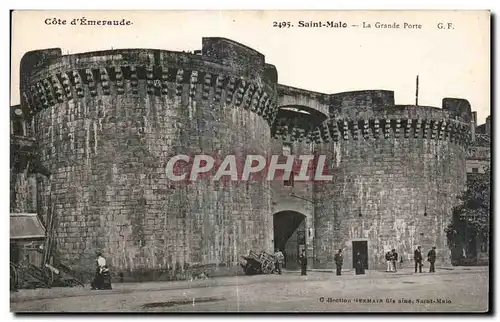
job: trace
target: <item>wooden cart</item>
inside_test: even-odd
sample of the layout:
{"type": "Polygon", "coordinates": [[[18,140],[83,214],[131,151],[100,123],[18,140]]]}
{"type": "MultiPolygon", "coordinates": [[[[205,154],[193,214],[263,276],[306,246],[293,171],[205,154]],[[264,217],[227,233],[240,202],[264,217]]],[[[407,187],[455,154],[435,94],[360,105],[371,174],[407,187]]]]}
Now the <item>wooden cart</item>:
{"type": "Polygon", "coordinates": [[[46,269],[42,269],[34,265],[30,264],[17,264],[10,262],[10,274],[11,290],[22,288],[37,288],[41,287],[46,288],[50,288],[54,281],[54,277],[50,270],[46,269]]]}
{"type": "Polygon", "coordinates": [[[84,287],[86,285],[76,277],[76,273],[71,269],[67,266],[61,263],[53,266],[49,264],[45,264],[46,268],[51,271],[54,277],[54,285],[61,286],[71,287],[76,286],[80,286],[84,287]]]}
{"type": "Polygon", "coordinates": [[[247,256],[242,256],[244,261],[241,265],[246,275],[267,274],[272,274],[275,269],[275,264],[276,260],[274,256],[269,254],[265,252],[261,252],[260,254],[255,253],[255,252],[251,250],[247,256]]]}

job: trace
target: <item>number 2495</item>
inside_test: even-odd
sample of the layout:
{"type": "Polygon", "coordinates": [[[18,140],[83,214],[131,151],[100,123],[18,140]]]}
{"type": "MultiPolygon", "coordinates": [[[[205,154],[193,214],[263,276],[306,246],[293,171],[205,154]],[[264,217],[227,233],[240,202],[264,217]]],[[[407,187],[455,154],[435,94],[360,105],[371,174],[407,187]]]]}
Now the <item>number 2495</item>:
{"type": "Polygon", "coordinates": [[[280,22],[274,21],[273,23],[273,27],[282,28],[289,28],[291,27],[291,23],[289,22],[284,21],[280,22]]]}

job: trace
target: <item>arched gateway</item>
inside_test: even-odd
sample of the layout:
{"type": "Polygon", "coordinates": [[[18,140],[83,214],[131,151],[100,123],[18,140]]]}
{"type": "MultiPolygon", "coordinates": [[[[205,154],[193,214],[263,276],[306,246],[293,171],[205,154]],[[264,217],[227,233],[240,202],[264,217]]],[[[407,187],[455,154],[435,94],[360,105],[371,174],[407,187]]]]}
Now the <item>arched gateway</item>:
{"type": "Polygon", "coordinates": [[[285,259],[284,268],[291,269],[295,269],[299,267],[298,258],[302,249],[305,249],[306,245],[306,216],[299,212],[288,210],[278,212],[273,215],[274,237],[274,249],[278,248],[283,252],[285,259]]]}

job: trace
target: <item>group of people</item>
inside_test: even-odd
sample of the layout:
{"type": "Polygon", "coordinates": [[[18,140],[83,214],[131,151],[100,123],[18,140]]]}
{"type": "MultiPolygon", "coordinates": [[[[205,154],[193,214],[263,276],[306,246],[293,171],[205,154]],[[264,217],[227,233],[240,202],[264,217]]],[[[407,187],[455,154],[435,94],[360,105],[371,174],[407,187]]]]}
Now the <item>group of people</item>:
{"type": "MultiPolygon", "coordinates": [[[[399,255],[394,248],[385,254],[385,258],[387,263],[387,267],[386,272],[397,272],[397,266],[399,255]]],[[[355,269],[356,275],[360,275],[365,274],[365,257],[358,251],[355,258],[355,269]]],[[[415,273],[422,272],[423,262],[423,258],[421,248],[421,246],[418,246],[414,253],[415,269],[415,273]]],[[[282,266],[284,262],[284,254],[277,248],[274,254],[275,260],[275,271],[281,275],[282,271],[282,266]]],[[[334,257],[336,269],[336,275],[340,277],[342,271],[343,261],[343,252],[340,248],[334,257]]],[[[430,264],[429,272],[435,272],[436,248],[434,245],[427,255],[427,259],[430,264]]],[[[301,275],[307,275],[307,257],[304,249],[299,257],[299,261],[301,268],[301,275]]]]}
{"type": "MultiPolygon", "coordinates": [[[[106,261],[101,252],[97,252],[96,265],[97,263],[95,277],[91,285],[92,289],[111,289],[111,282],[109,270],[106,261]]],[[[398,253],[393,249],[385,254],[385,258],[387,262],[387,272],[397,272],[398,253]]],[[[365,274],[365,257],[358,251],[355,258],[355,269],[356,275],[360,275],[365,274]]],[[[414,250],[415,273],[419,272],[422,273],[423,261],[421,246],[419,246],[414,250]]],[[[280,249],[276,249],[274,254],[275,260],[275,271],[281,275],[282,271],[282,266],[284,262],[284,256],[280,249]]],[[[338,276],[342,275],[343,257],[343,252],[340,248],[334,257],[336,269],[336,275],[338,276]]],[[[434,245],[427,255],[427,259],[430,264],[429,272],[435,272],[436,248],[434,245]]],[[[299,261],[301,268],[301,275],[307,275],[307,258],[305,250],[304,248],[299,257],[299,261]]]]}
{"type": "Polygon", "coordinates": [[[386,272],[397,272],[397,263],[399,255],[398,254],[395,249],[392,249],[392,250],[388,252],[385,254],[385,258],[387,263],[387,267],[386,272]]]}
{"type": "MultiPolygon", "coordinates": [[[[282,266],[284,262],[284,256],[280,249],[276,249],[274,254],[275,262],[275,270],[280,276],[282,272],[282,266]]],[[[301,275],[305,276],[306,274],[307,276],[307,258],[306,254],[305,249],[303,249],[299,257],[299,262],[301,269],[301,275]]]]}
{"type": "MultiPolygon", "coordinates": [[[[418,273],[422,273],[423,261],[421,246],[418,246],[414,253],[415,269],[415,273],[420,272],[418,273]]],[[[435,272],[436,251],[436,247],[434,245],[431,250],[428,252],[427,256],[427,260],[430,264],[429,271],[431,273],[435,272]]]]}
{"type": "MultiPolygon", "coordinates": [[[[386,272],[396,272],[397,270],[398,254],[395,249],[393,249],[385,254],[385,258],[387,263],[387,267],[386,272]]],[[[423,257],[422,253],[421,246],[419,246],[414,250],[415,273],[422,273],[423,261],[423,257]]],[[[436,252],[436,248],[434,245],[427,255],[427,260],[430,264],[429,272],[431,273],[435,272],[436,252]]]]}
{"type": "MultiPolygon", "coordinates": [[[[358,251],[355,256],[355,271],[356,275],[361,275],[365,274],[365,265],[366,259],[364,255],[360,252],[358,251]]],[[[343,250],[341,249],[340,248],[336,254],[335,253],[334,260],[336,268],[336,274],[337,276],[341,276],[342,269],[343,263],[343,250]]]]}

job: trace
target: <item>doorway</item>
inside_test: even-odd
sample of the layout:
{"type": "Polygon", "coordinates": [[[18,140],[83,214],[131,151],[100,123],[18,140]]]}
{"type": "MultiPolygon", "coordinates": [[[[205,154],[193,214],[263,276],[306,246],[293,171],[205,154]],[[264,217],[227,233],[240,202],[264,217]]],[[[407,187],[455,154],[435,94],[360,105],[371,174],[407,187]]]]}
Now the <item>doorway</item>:
{"type": "Polygon", "coordinates": [[[18,244],[14,243],[16,242],[11,242],[10,245],[10,262],[17,264],[21,263],[20,262],[20,250],[18,244]]]}
{"type": "Polygon", "coordinates": [[[368,269],[368,252],[367,241],[353,241],[352,244],[353,263],[353,267],[356,267],[356,262],[358,259],[358,255],[357,257],[358,251],[360,256],[363,260],[364,265],[364,269],[368,269]]]}
{"type": "Polygon", "coordinates": [[[289,269],[296,269],[300,267],[298,260],[302,249],[305,249],[306,242],[305,233],[305,217],[303,214],[293,211],[282,211],[273,215],[274,237],[274,248],[280,249],[283,253],[285,259],[283,267],[289,269]]]}

